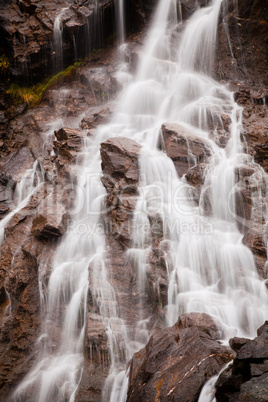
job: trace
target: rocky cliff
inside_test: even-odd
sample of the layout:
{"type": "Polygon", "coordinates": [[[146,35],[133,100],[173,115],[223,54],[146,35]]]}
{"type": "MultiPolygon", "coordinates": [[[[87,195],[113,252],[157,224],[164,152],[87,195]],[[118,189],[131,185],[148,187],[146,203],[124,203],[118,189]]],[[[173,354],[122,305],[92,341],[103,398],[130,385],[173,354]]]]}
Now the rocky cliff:
{"type": "MultiPolygon", "coordinates": [[[[92,0],[59,0],[55,2],[34,0],[7,0],[0,3],[0,31],[2,39],[1,49],[8,57],[10,61],[10,71],[13,77],[22,82],[35,82],[41,79],[46,75],[55,73],[78,60],[87,56],[95,50],[103,48],[116,39],[115,12],[114,2],[110,0],[102,0],[98,1],[92,0]]],[[[143,26],[152,11],[152,1],[141,2],[127,1],[126,6],[126,19],[129,32],[134,31],[143,26]]]]}
{"type": "MultiPolygon", "coordinates": [[[[0,366],[0,400],[7,400],[17,384],[29,370],[37,356],[36,342],[40,333],[42,314],[39,294],[45,295],[54,255],[65,232],[70,212],[75,203],[74,184],[77,180],[75,167],[87,138],[93,136],[97,125],[107,122],[114,108],[115,96],[125,83],[121,75],[117,75],[118,64],[116,47],[108,46],[96,55],[91,55],[86,65],[77,69],[73,79],[47,91],[39,105],[32,109],[26,104],[14,105],[6,93],[0,103],[0,226],[1,253],[0,260],[0,323],[1,327],[0,366]],[[20,205],[19,185],[22,181],[25,177],[24,188],[38,187],[34,193],[29,192],[28,203],[20,205]]],[[[173,328],[164,328],[163,308],[167,303],[167,271],[163,255],[168,255],[170,245],[164,243],[161,217],[151,214],[149,230],[153,245],[149,259],[147,288],[142,300],[138,292],[138,276],[134,265],[124,251],[130,246],[133,215],[137,200],[139,144],[125,138],[117,137],[104,141],[101,145],[103,184],[107,191],[105,225],[110,280],[117,292],[121,312],[130,327],[138,320],[136,312],[142,307],[150,318],[149,326],[151,337],[146,347],[135,355],[129,365],[130,370],[129,401],[155,400],[197,400],[204,382],[216,373],[236,354],[234,362],[218,379],[216,396],[219,401],[232,400],[258,400],[258,383],[264,390],[267,378],[267,325],[258,331],[258,337],[253,341],[237,339],[230,342],[231,349],[220,345],[218,329],[212,319],[206,315],[182,316],[173,328]]],[[[237,222],[243,234],[243,242],[252,250],[260,276],[267,281],[266,221],[267,165],[268,134],[267,97],[267,55],[268,33],[267,10],[261,0],[230,1],[228,7],[223,7],[218,30],[218,43],[215,76],[233,89],[236,100],[243,108],[243,140],[254,160],[246,160],[236,171],[237,222]]],[[[20,82],[35,81],[56,69],[55,42],[53,35],[55,19],[62,10],[62,29],[63,67],[89,54],[91,50],[105,47],[115,33],[113,1],[99,0],[97,9],[94,1],[71,1],[6,0],[0,4],[0,20],[1,50],[10,58],[10,74],[20,82]]],[[[172,160],[180,177],[182,174],[193,189],[196,203],[202,203],[208,216],[211,212],[205,193],[200,193],[210,152],[209,144],[185,133],[183,128],[163,121],[161,147],[172,160]]],[[[99,401],[110,363],[106,332],[89,287],[85,349],[85,366],[76,397],[76,401],[99,401]]],[[[141,29],[148,20],[156,1],[128,1],[127,9],[129,32],[135,32],[125,50],[125,58],[133,72],[144,35],[141,29]]],[[[180,11],[184,22],[194,11],[195,1],[182,0],[180,11]]],[[[230,135],[229,121],[223,117],[225,124],[221,128],[220,145],[224,148],[230,135]]],[[[199,0],[201,7],[208,2],[199,0]]]]}

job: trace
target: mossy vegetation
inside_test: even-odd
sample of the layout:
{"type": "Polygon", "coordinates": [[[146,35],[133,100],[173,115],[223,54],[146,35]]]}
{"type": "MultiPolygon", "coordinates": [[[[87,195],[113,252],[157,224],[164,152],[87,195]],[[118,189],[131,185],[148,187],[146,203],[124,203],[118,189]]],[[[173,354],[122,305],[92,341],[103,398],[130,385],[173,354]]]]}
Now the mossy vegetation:
{"type": "Polygon", "coordinates": [[[31,87],[22,87],[16,83],[12,83],[7,91],[8,94],[11,95],[15,104],[22,103],[22,102],[27,103],[30,108],[38,105],[41,101],[46,90],[50,88],[54,87],[65,82],[69,79],[73,77],[75,72],[77,68],[82,66],[84,62],[80,61],[75,63],[64,70],[51,77],[47,78],[41,82],[36,84],[31,87]]]}
{"type": "Polygon", "coordinates": [[[8,57],[4,54],[3,53],[0,57],[0,74],[1,76],[5,76],[7,73],[10,65],[8,57]]]}

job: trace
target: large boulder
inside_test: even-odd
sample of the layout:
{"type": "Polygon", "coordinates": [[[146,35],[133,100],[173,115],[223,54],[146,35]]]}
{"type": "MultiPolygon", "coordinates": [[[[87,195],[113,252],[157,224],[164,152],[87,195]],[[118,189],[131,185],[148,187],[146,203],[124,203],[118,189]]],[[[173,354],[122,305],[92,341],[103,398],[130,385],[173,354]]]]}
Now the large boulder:
{"type": "Polygon", "coordinates": [[[233,401],[258,402],[264,402],[268,400],[268,323],[267,321],[257,330],[257,337],[253,340],[241,338],[234,338],[230,340],[230,345],[236,351],[236,356],[233,362],[219,377],[216,383],[216,398],[218,402],[233,401]]]}
{"type": "MultiPolygon", "coordinates": [[[[65,231],[67,224],[68,216],[66,211],[66,207],[61,203],[58,196],[57,191],[52,191],[39,205],[37,214],[34,218],[32,224],[31,233],[38,238],[54,239],[63,235],[65,231]]],[[[62,194],[59,195],[62,196],[62,194]]]]}
{"type": "Polygon", "coordinates": [[[173,161],[179,176],[181,176],[188,172],[190,168],[198,164],[206,162],[211,154],[211,149],[208,141],[197,136],[190,132],[190,130],[185,127],[175,123],[166,123],[161,126],[162,136],[162,142],[161,147],[165,150],[167,154],[173,161]]]}
{"type": "Polygon", "coordinates": [[[114,178],[122,177],[126,183],[130,184],[133,183],[137,184],[138,180],[138,157],[141,147],[136,141],[122,137],[108,139],[108,140],[101,144],[102,167],[104,174],[108,175],[114,178]]]}
{"type": "Polygon", "coordinates": [[[181,316],[174,326],[158,332],[151,337],[145,348],[136,353],[130,363],[129,384],[127,400],[129,402],[136,401],[153,400],[170,401],[178,400],[186,402],[192,402],[197,401],[202,388],[204,384],[209,378],[218,373],[225,364],[232,359],[232,353],[230,349],[220,344],[219,340],[219,332],[212,318],[206,314],[198,313],[189,313],[181,316]]]}

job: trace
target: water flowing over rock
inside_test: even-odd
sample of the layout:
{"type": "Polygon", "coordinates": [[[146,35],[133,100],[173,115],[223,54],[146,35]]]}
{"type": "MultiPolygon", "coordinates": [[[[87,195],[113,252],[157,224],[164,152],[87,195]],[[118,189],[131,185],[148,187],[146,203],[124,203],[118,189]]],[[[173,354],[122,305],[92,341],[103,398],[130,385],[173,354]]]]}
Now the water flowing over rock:
{"type": "Polygon", "coordinates": [[[163,137],[164,147],[168,156],[173,160],[174,164],[179,175],[180,176],[188,172],[189,169],[197,164],[206,162],[211,154],[210,147],[206,140],[203,140],[197,137],[184,127],[177,124],[163,124],[161,128],[163,137]]]}
{"type": "Polygon", "coordinates": [[[5,40],[5,49],[12,62],[11,68],[14,76],[23,77],[29,81],[40,79],[44,73],[53,72],[53,68],[58,71],[67,65],[87,55],[95,49],[103,46],[102,38],[106,39],[113,33],[112,0],[97,2],[90,0],[85,1],[81,4],[75,0],[71,1],[61,0],[56,2],[47,0],[41,5],[39,1],[31,0],[17,1],[13,0],[0,5],[1,11],[0,27],[2,36],[5,40]],[[62,27],[60,33],[60,49],[55,34],[55,19],[60,15],[59,23],[62,27]],[[58,60],[63,57],[62,65],[58,60]],[[100,25],[102,32],[97,30],[100,25]],[[59,54],[63,51],[63,56],[59,54]]]}
{"type": "Polygon", "coordinates": [[[137,197],[137,191],[139,169],[138,168],[138,157],[141,146],[135,141],[125,138],[118,137],[110,139],[101,144],[102,169],[104,174],[102,181],[108,192],[107,203],[109,222],[112,236],[119,241],[122,246],[126,247],[131,245],[132,232],[131,219],[130,215],[134,213],[137,197]]]}
{"type": "Polygon", "coordinates": [[[250,341],[267,316],[267,210],[268,196],[267,155],[267,79],[264,56],[267,33],[267,15],[262,1],[186,0],[63,0],[42,2],[35,0],[2,0],[0,7],[0,32],[3,42],[1,52],[9,57],[10,69],[0,72],[0,102],[0,323],[1,330],[0,363],[0,400],[14,402],[28,401],[113,402],[159,400],[197,401],[205,382],[209,393],[203,402],[213,398],[213,377],[236,355],[233,363],[219,377],[216,390],[219,400],[265,400],[267,391],[266,324],[258,330],[258,337],[250,341]],[[24,103],[14,105],[11,96],[4,92],[14,78],[22,87],[50,75],[85,56],[84,62],[75,65],[75,72],[46,90],[39,105],[33,108],[24,103]],[[232,350],[224,345],[230,337],[232,350]]]}
{"type": "Polygon", "coordinates": [[[49,242],[44,239],[38,239],[31,237],[31,226],[38,209],[41,200],[50,190],[48,186],[40,186],[38,195],[32,196],[27,206],[23,208],[10,219],[5,229],[5,237],[0,250],[1,254],[0,261],[1,270],[0,271],[1,309],[1,384],[0,399],[5,400],[10,391],[12,384],[17,383],[19,378],[28,372],[36,356],[35,344],[40,326],[40,307],[39,280],[38,267],[45,263],[48,271],[42,275],[48,275],[50,263],[53,257],[56,243],[49,242]]]}
{"type": "Polygon", "coordinates": [[[223,19],[219,25],[219,45],[217,49],[218,61],[216,65],[218,69],[217,73],[220,78],[226,80],[232,80],[239,83],[243,88],[248,89],[243,83],[249,83],[252,89],[257,90],[261,93],[267,91],[267,74],[264,67],[267,63],[267,52],[265,48],[268,36],[267,21],[267,9],[261,1],[248,0],[248,1],[239,0],[236,2],[231,1],[227,4],[223,2],[222,13],[223,19]]]}
{"type": "Polygon", "coordinates": [[[129,385],[127,401],[137,401],[161,399],[166,401],[171,400],[179,400],[192,402],[197,400],[203,385],[210,377],[218,373],[225,364],[232,359],[232,353],[230,349],[218,343],[219,333],[216,326],[211,317],[205,314],[192,313],[187,315],[182,315],[178,321],[173,327],[165,329],[153,335],[144,349],[136,353],[130,363],[129,385]]]}
{"type": "Polygon", "coordinates": [[[1,182],[5,184],[6,183],[13,183],[13,186],[20,180],[25,170],[31,168],[35,160],[35,158],[27,147],[23,147],[18,151],[13,153],[5,160],[1,161],[1,182]]]}

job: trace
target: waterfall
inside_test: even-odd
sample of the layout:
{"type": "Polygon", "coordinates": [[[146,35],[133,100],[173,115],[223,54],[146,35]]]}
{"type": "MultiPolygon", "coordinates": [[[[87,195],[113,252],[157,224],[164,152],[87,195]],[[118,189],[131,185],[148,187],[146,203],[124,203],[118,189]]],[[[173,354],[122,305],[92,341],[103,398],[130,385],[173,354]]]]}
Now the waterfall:
{"type": "Polygon", "coordinates": [[[125,42],[126,36],[125,17],[125,0],[116,0],[115,4],[116,12],[116,24],[118,28],[117,27],[118,34],[117,32],[118,37],[119,45],[121,45],[125,42]]]}
{"type": "MultiPolygon", "coordinates": [[[[37,362],[15,391],[13,401],[28,400],[43,402],[62,400],[74,401],[83,369],[83,346],[86,323],[87,297],[89,291],[106,330],[110,353],[111,367],[103,392],[103,401],[122,402],[126,400],[128,382],[126,368],[127,363],[134,353],[146,344],[149,334],[146,316],[138,310],[139,318],[135,328],[128,328],[125,317],[121,315],[116,292],[110,281],[104,232],[95,229],[101,224],[101,214],[104,207],[106,193],[100,179],[102,174],[99,150],[101,142],[111,137],[122,136],[134,139],[142,145],[139,163],[140,170],[139,197],[134,215],[134,222],[146,226],[150,216],[157,214],[162,221],[164,239],[169,245],[168,257],[166,262],[168,279],[168,304],[164,309],[167,325],[173,325],[181,313],[196,311],[209,313],[222,329],[222,338],[227,339],[231,336],[254,336],[256,329],[265,320],[268,298],[264,282],[259,279],[251,251],[242,244],[242,236],[235,221],[235,209],[232,194],[235,184],[234,169],[245,155],[240,140],[242,109],[235,103],[231,92],[211,77],[216,41],[217,24],[222,0],[215,0],[208,6],[197,10],[190,19],[185,29],[177,15],[177,0],[160,0],[145,44],[136,76],[122,92],[116,111],[110,123],[97,129],[96,134],[86,139],[83,154],[83,162],[77,166],[77,204],[71,212],[71,223],[56,254],[46,294],[41,294],[43,317],[42,333],[38,340],[39,356],[37,362]],[[161,136],[161,125],[166,122],[179,124],[182,129],[207,143],[211,153],[199,206],[193,203],[186,180],[178,175],[171,159],[159,147],[161,136]],[[209,124],[219,121],[223,125],[222,114],[230,119],[230,138],[225,149],[218,145],[217,131],[209,136],[209,124]],[[209,199],[212,212],[210,217],[205,215],[202,206],[206,195],[209,199]]],[[[137,230],[133,232],[133,244],[126,254],[137,268],[140,295],[144,293],[149,252],[152,246],[151,238],[137,230]]],[[[120,38],[124,37],[124,25],[120,29],[120,38]]],[[[118,10],[123,10],[123,0],[118,10]]],[[[57,21],[60,27],[60,14],[57,21]]]]}
{"type": "MultiPolygon", "coordinates": [[[[176,13],[176,2],[164,0],[159,2],[155,17],[146,41],[136,77],[124,90],[111,124],[98,130],[110,136],[124,136],[134,139],[143,146],[140,158],[140,196],[133,219],[147,226],[150,214],[157,213],[163,222],[164,236],[170,247],[167,265],[169,280],[166,314],[167,325],[173,325],[180,314],[190,312],[205,312],[211,315],[219,325],[224,340],[234,336],[254,336],[256,330],[265,320],[268,299],[264,281],[259,279],[251,251],[241,243],[243,235],[239,230],[235,221],[235,202],[232,196],[235,186],[234,168],[246,157],[239,137],[242,127],[242,108],[234,102],[233,95],[226,86],[221,85],[211,77],[216,43],[217,26],[222,0],[214,0],[209,6],[197,10],[190,19],[182,33],[182,24],[178,23],[176,13]],[[184,178],[179,178],[172,161],[158,148],[161,123],[166,121],[179,124],[182,128],[208,143],[212,153],[201,195],[200,206],[194,205],[190,196],[189,187],[184,178]],[[218,132],[209,135],[209,124],[219,122],[223,125],[222,114],[227,114],[230,120],[230,138],[225,149],[218,145],[218,132]],[[212,209],[212,216],[205,216],[202,206],[207,188],[212,209]]],[[[143,290],[150,247],[150,237],[143,238],[140,231],[133,231],[133,246],[127,253],[136,263],[141,293],[143,290]]],[[[120,400],[126,400],[126,386],[121,389],[120,400]]],[[[135,341],[135,335],[129,338],[135,341]]]]}
{"type": "Polygon", "coordinates": [[[69,8],[63,8],[58,14],[55,19],[54,23],[53,32],[53,51],[55,58],[54,64],[55,66],[55,72],[61,71],[63,68],[63,37],[62,39],[63,33],[63,26],[61,20],[64,13],[69,8]]]}
{"type": "Polygon", "coordinates": [[[4,230],[8,223],[15,214],[27,205],[31,197],[38,188],[38,187],[44,180],[43,174],[39,172],[39,165],[38,161],[35,161],[32,168],[26,170],[24,174],[16,185],[14,193],[14,200],[15,208],[5,217],[0,221],[0,247],[4,239],[4,230]]]}

